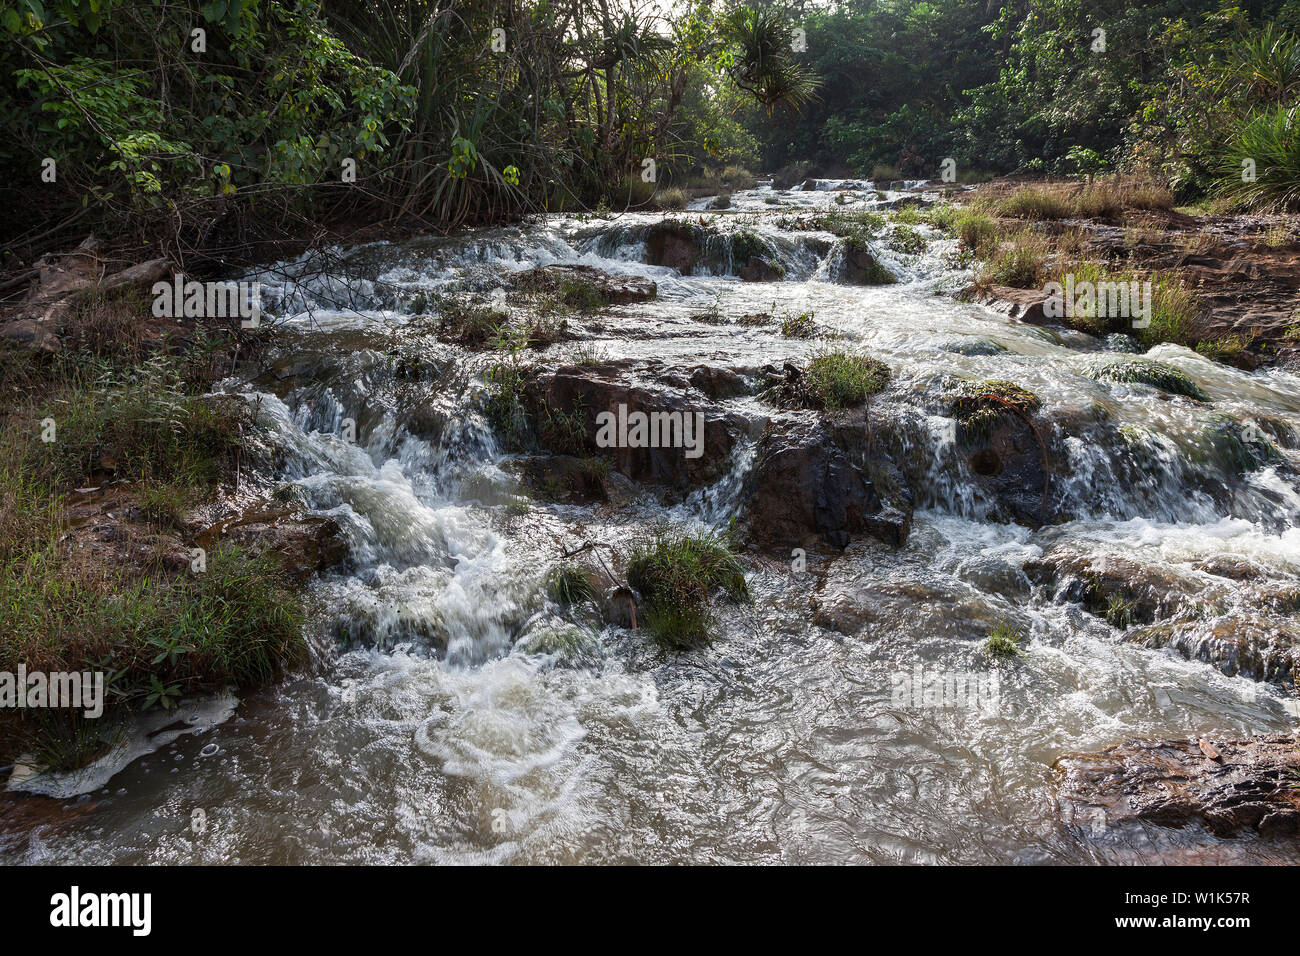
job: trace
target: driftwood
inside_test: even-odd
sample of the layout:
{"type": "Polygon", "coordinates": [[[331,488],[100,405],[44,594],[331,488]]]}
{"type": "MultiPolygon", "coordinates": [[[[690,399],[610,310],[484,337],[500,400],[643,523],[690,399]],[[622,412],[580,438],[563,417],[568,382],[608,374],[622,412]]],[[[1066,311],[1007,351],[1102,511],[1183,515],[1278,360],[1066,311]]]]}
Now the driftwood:
{"type": "Polygon", "coordinates": [[[91,235],[70,253],[42,257],[25,277],[35,280],[25,299],[17,306],[10,319],[0,330],[0,337],[37,349],[56,351],[60,344],[56,335],[59,325],[77,303],[87,296],[111,291],[150,286],[170,276],[175,268],[167,258],[152,259],[107,275],[103,260],[98,254],[100,242],[91,235]]]}

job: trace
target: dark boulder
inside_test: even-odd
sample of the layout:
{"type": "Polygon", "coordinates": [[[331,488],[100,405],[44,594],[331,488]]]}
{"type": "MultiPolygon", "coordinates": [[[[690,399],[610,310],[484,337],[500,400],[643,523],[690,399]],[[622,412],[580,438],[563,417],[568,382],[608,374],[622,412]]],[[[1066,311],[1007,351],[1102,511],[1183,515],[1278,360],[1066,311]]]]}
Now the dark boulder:
{"type": "Polygon", "coordinates": [[[700,394],[680,371],[653,364],[644,366],[628,361],[615,361],[596,366],[565,366],[539,376],[529,391],[537,419],[562,411],[576,432],[571,450],[608,459],[614,470],[635,481],[684,491],[715,480],[727,470],[734,448],[751,431],[751,423],[700,394]],[[602,422],[615,422],[614,436],[619,439],[609,448],[598,444],[602,422]],[[634,423],[642,416],[651,425],[644,436],[637,436],[634,423]],[[625,436],[619,437],[619,422],[626,422],[625,436]],[[653,437],[668,439],[653,446],[653,437]]]}
{"type": "Polygon", "coordinates": [[[896,468],[882,457],[869,465],[861,451],[865,446],[865,424],[836,425],[821,419],[769,427],[759,442],[754,465],[744,485],[745,521],[751,541],[767,549],[825,544],[842,550],[855,535],[867,534],[893,545],[901,545],[909,534],[912,507],[896,468]]]}
{"type": "Polygon", "coordinates": [[[653,225],[646,231],[644,239],[647,252],[647,260],[649,264],[673,268],[682,275],[691,275],[703,251],[703,231],[687,222],[667,220],[653,225]]]}
{"type": "Polygon", "coordinates": [[[830,276],[835,283],[854,285],[881,285],[895,283],[896,279],[888,269],[878,261],[866,243],[853,239],[845,239],[831,267],[830,276]]]}

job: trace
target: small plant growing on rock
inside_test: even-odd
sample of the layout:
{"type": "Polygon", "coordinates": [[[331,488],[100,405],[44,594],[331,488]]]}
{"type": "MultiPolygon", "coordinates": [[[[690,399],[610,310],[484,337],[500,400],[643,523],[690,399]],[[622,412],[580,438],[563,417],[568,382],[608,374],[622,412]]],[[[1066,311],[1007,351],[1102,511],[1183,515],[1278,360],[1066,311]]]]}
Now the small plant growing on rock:
{"type": "Polygon", "coordinates": [[[805,339],[814,337],[816,333],[815,314],[810,311],[796,315],[786,316],[781,322],[781,333],[783,337],[805,339]]]}
{"type": "Polygon", "coordinates": [[[993,252],[984,270],[979,277],[979,284],[1009,286],[1015,288],[1038,288],[1042,283],[1045,265],[1050,252],[1049,245],[1043,236],[1027,230],[1014,236],[1008,244],[1003,245],[993,252]]]}
{"type": "Polygon", "coordinates": [[[927,241],[923,235],[914,228],[907,225],[898,225],[888,239],[887,244],[891,250],[905,254],[918,254],[924,252],[927,246],[927,241]]]}
{"type": "Polygon", "coordinates": [[[1005,622],[997,624],[990,633],[984,647],[986,653],[995,657],[1011,657],[1020,656],[1023,652],[1020,646],[1024,639],[1022,634],[1005,622]]]}
{"type": "Polygon", "coordinates": [[[959,394],[952,404],[952,413],[967,434],[985,434],[998,416],[1004,412],[1010,412],[1027,418],[1041,407],[1041,399],[1032,392],[1011,382],[1000,380],[990,380],[977,383],[962,383],[959,394]]]}
{"type": "Polygon", "coordinates": [[[1105,618],[1112,626],[1122,630],[1127,630],[1134,622],[1133,610],[1136,602],[1129,600],[1124,600],[1120,595],[1108,595],[1107,600],[1107,606],[1104,614],[1105,618]]]}
{"type": "Polygon", "coordinates": [[[887,384],[891,374],[887,365],[873,358],[837,350],[824,352],[814,355],[803,372],[800,382],[803,393],[814,407],[832,410],[855,407],[862,404],[871,396],[882,390],[887,384]]]}

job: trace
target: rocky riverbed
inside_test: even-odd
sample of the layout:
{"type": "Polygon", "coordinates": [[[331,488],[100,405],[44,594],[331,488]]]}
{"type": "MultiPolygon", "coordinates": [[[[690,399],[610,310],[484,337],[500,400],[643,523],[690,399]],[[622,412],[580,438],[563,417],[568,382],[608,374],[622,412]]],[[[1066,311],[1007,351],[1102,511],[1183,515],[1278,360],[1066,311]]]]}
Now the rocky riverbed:
{"type": "MultiPolygon", "coordinates": [[[[1166,215],[1140,253],[1201,275],[1209,322],[1259,332],[1231,365],[1170,343],[1148,347],[1045,322],[1032,292],[991,290],[983,304],[961,299],[974,277],[955,240],[927,223],[890,220],[867,242],[825,217],[929,206],[937,193],[816,182],[736,193],[727,211],[546,218],[519,226],[316,253],[255,272],[278,330],[268,351],[219,386],[257,409],[244,492],[143,547],[176,556],[200,540],[237,539],[292,553],[312,598],[314,667],[274,690],[249,696],[227,723],[141,758],[67,810],[15,813],[0,842],[9,859],[132,862],[516,861],[1081,862],[1130,859],[1297,862],[1292,791],[1300,582],[1300,394],[1283,321],[1296,245],[1252,245],[1255,222],[1166,215]],[[716,640],[694,651],[665,651],[647,631],[645,598],[627,580],[629,550],[667,525],[727,534],[744,560],[749,602],[715,602],[716,640]],[[881,364],[867,400],[829,408],[808,378],[816,360],[841,351],[881,364]],[[600,442],[600,422],[638,415],[677,427],[676,440],[600,442]],[[560,604],[547,584],[558,566],[579,563],[601,584],[590,600],[560,604]],[[1020,653],[997,657],[986,645],[991,633],[1014,634],[1020,653]],[[195,807],[211,822],[202,834],[188,826],[195,807]]],[[[93,548],[122,513],[113,488],[86,493],[82,538],[93,548]]],[[[1082,223],[1090,242],[1120,242],[1105,223],[1082,223]]]]}

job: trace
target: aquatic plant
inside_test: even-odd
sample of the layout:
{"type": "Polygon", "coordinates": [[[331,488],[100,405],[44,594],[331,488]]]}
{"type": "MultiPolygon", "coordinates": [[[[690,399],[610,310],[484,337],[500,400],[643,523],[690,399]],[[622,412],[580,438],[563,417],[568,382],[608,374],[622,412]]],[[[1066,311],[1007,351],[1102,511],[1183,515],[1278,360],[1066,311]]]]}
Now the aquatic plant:
{"type": "Polygon", "coordinates": [[[985,652],[992,656],[999,657],[1009,657],[1018,656],[1023,653],[1020,646],[1024,639],[1022,634],[1006,622],[1001,622],[995,626],[989,634],[984,647],[985,652]]]}
{"type": "Polygon", "coordinates": [[[567,605],[578,604],[596,597],[596,588],[591,570],[579,564],[570,563],[558,566],[551,571],[547,579],[547,593],[556,604],[567,605]]]}
{"type": "Polygon", "coordinates": [[[1095,380],[1124,384],[1145,384],[1169,393],[1181,395],[1200,401],[1209,402],[1210,398],[1191,377],[1179,369],[1167,364],[1143,358],[1134,358],[1115,362],[1093,365],[1082,370],[1082,374],[1095,380]]]}
{"type": "Polygon", "coordinates": [[[950,412],[960,423],[967,434],[984,434],[1000,414],[1008,411],[1026,418],[1041,407],[1041,399],[1034,393],[1012,382],[1001,380],[987,380],[980,382],[962,382],[958,387],[958,393],[951,406],[950,412]]]}

